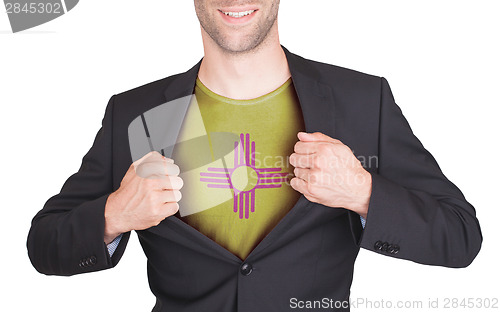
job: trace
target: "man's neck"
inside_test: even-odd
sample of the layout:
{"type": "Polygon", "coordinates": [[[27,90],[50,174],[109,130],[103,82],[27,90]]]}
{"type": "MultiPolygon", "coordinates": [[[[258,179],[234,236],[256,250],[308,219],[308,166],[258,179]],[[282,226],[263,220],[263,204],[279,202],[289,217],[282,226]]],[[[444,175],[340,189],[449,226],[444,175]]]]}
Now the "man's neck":
{"type": "Polygon", "coordinates": [[[205,86],[215,93],[233,99],[253,99],[268,93],[280,87],[291,75],[288,66],[286,56],[279,42],[277,35],[271,35],[265,40],[264,40],[260,46],[252,51],[242,54],[234,54],[226,52],[209,39],[204,40],[204,46],[205,54],[198,75],[199,78],[205,86]]]}

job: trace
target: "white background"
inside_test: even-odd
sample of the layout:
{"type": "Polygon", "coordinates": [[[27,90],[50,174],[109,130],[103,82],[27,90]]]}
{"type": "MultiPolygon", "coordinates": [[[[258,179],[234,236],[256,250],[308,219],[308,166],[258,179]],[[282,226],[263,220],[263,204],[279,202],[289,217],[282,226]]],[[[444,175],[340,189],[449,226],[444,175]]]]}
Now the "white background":
{"type": "MultiPolygon", "coordinates": [[[[29,262],[26,249],[26,239],[31,219],[49,197],[59,192],[64,181],[79,168],[83,155],[88,151],[100,126],[106,104],[112,95],[173,74],[186,71],[202,57],[201,36],[192,1],[126,0],[83,0],[69,13],[53,21],[22,33],[12,34],[6,13],[0,12],[0,75],[2,194],[0,277],[3,288],[0,303],[0,311],[150,311],[156,301],[148,288],[146,273],[146,259],[134,233],[120,263],[115,269],[70,277],[45,276],[36,272],[29,262]]],[[[439,298],[441,304],[448,298],[499,298],[498,241],[499,200],[499,84],[500,63],[498,1],[366,1],[286,0],[281,3],[279,20],[281,41],[290,51],[309,58],[388,78],[396,100],[417,136],[436,158],[446,176],[461,188],[467,199],[476,207],[484,238],[482,250],[472,265],[465,269],[454,269],[421,265],[361,250],[355,268],[351,297],[375,301],[422,300],[426,306],[428,298],[439,298]]],[[[389,311],[361,306],[352,311],[389,311]]],[[[477,311],[486,309],[457,309],[457,311],[477,311]]]]}

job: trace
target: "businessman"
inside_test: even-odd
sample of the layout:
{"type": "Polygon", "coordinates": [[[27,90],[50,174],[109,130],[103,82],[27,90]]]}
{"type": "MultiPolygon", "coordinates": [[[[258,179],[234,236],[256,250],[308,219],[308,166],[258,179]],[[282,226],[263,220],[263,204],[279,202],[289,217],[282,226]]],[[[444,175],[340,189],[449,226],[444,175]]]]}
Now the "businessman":
{"type": "Polygon", "coordinates": [[[298,301],[313,304],[312,309],[347,311],[354,263],[360,247],[388,256],[424,264],[466,268],[473,260],[481,248],[482,236],[474,207],[466,201],[460,190],[444,176],[435,160],[414,135],[394,100],[388,82],[383,78],[305,59],[292,53],[280,44],[277,21],[279,0],[260,1],[194,0],[201,29],[205,56],[187,72],[165,78],[113,96],[107,105],[101,127],[79,170],[66,181],[60,193],[51,197],[33,219],[27,243],[29,257],[37,271],[50,275],[73,275],[115,267],[123,254],[132,230],[136,231],[148,261],[148,276],[151,289],[157,299],[153,311],[287,311],[296,309],[298,301]],[[173,137],[173,149],[165,153],[166,143],[158,144],[167,135],[173,137]],[[141,143],[152,151],[136,149],[141,143]],[[220,132],[233,135],[219,137],[220,132]]]}

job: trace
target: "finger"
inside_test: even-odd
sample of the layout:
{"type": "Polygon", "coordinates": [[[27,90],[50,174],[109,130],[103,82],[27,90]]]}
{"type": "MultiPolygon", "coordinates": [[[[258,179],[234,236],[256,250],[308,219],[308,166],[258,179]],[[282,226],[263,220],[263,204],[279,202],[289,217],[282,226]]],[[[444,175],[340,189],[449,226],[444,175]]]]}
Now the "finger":
{"type": "Polygon", "coordinates": [[[295,177],[290,180],[290,186],[297,191],[303,194],[303,193],[307,191],[306,186],[306,182],[300,178],[296,177],[295,177]]]}
{"type": "Polygon", "coordinates": [[[183,185],[183,179],[177,176],[168,176],[163,179],[162,180],[161,190],[179,190],[181,189],[183,185]]]}
{"type": "Polygon", "coordinates": [[[152,190],[160,192],[163,192],[175,190],[180,190],[183,186],[183,179],[178,176],[161,176],[163,177],[148,178],[146,182],[145,187],[152,190]]]}
{"type": "Polygon", "coordinates": [[[314,162],[315,154],[302,154],[292,153],[289,158],[289,161],[292,166],[300,168],[311,168],[314,166],[314,162]]]}
{"type": "Polygon", "coordinates": [[[178,176],[180,172],[180,168],[176,164],[168,162],[164,166],[166,173],[166,175],[171,176],[178,176]]]}
{"type": "Polygon", "coordinates": [[[335,143],[342,143],[339,139],[335,139],[320,132],[309,133],[303,132],[298,132],[298,136],[299,140],[304,141],[328,142],[335,143]]]}
{"type": "Polygon", "coordinates": [[[179,204],[176,202],[167,202],[163,204],[164,210],[165,208],[165,213],[166,217],[173,215],[179,210],[179,204]]]}
{"type": "Polygon", "coordinates": [[[309,177],[310,169],[308,169],[296,167],[293,172],[294,172],[295,177],[297,177],[305,181],[309,181],[309,177]]]}
{"type": "Polygon", "coordinates": [[[313,141],[299,141],[295,143],[294,148],[294,152],[300,154],[312,154],[317,152],[318,150],[318,144],[320,143],[313,141]]]}
{"type": "Polygon", "coordinates": [[[314,196],[312,196],[308,190],[308,183],[300,178],[295,177],[291,179],[290,184],[292,188],[301,193],[308,199],[312,201],[314,201],[316,200],[314,196]]]}
{"type": "Polygon", "coordinates": [[[133,162],[133,163],[135,166],[139,166],[142,163],[147,159],[151,157],[157,157],[157,155],[162,155],[157,152],[158,151],[152,151],[144,155],[139,159],[133,162]]]}
{"type": "Polygon", "coordinates": [[[322,185],[322,182],[326,182],[325,181],[323,177],[325,177],[313,169],[295,168],[294,171],[295,176],[300,179],[305,181],[310,186],[315,186],[322,185]]]}
{"type": "Polygon", "coordinates": [[[179,175],[180,171],[179,167],[175,164],[167,162],[144,162],[137,167],[136,170],[137,175],[143,178],[160,178],[164,176],[175,176],[179,175]]]}
{"type": "Polygon", "coordinates": [[[178,202],[182,197],[182,195],[180,191],[178,190],[167,190],[161,192],[160,199],[162,203],[173,202],[178,202]]]}

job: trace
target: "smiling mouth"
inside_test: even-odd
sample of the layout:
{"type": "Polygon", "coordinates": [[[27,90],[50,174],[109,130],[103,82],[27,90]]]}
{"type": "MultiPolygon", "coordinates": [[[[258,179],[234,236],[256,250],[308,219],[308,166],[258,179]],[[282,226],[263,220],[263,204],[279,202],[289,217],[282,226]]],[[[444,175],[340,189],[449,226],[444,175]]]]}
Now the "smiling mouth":
{"type": "Polygon", "coordinates": [[[227,16],[229,16],[235,18],[241,18],[250,15],[256,11],[258,10],[250,10],[238,12],[227,12],[219,10],[219,11],[227,16]]]}

